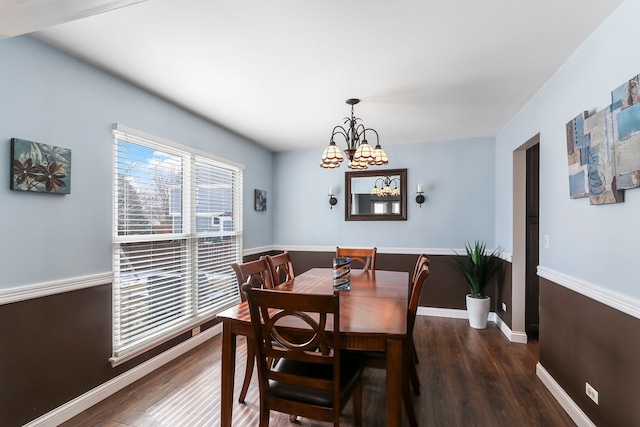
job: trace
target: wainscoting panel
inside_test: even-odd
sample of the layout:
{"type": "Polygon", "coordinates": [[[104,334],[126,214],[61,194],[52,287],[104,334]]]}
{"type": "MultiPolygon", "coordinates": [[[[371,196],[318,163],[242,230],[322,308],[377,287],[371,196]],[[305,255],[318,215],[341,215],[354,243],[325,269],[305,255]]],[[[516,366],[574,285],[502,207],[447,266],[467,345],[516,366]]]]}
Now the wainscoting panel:
{"type": "Polygon", "coordinates": [[[594,424],[600,427],[624,427],[640,426],[640,370],[637,365],[640,358],[640,320],[611,307],[540,277],[540,364],[594,424]],[[599,405],[595,404],[585,393],[585,382],[593,386],[599,393],[599,405]]]}
{"type": "MultiPolygon", "coordinates": [[[[127,371],[191,338],[190,332],[176,337],[143,354],[112,369],[109,359],[112,349],[111,321],[112,315],[112,285],[109,283],[0,305],[0,400],[0,426],[21,426],[59,407],[127,371]]],[[[201,326],[204,331],[219,322],[215,319],[201,326]]]]}

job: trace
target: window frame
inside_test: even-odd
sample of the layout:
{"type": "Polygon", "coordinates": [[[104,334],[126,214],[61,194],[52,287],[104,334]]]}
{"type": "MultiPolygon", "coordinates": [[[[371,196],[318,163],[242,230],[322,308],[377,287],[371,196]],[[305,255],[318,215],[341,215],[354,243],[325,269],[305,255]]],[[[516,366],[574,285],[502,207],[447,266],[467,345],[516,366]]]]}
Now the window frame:
{"type": "MultiPolygon", "coordinates": [[[[113,218],[112,241],[113,280],[112,355],[110,359],[112,366],[116,366],[149,350],[216,317],[217,313],[240,301],[235,276],[230,266],[232,262],[242,262],[243,220],[243,165],[220,158],[199,150],[117,124],[113,125],[113,164],[112,168],[113,180],[113,218]],[[169,232],[155,232],[150,224],[147,234],[127,228],[123,231],[119,219],[128,224],[130,211],[119,206],[120,176],[119,159],[129,159],[118,154],[119,144],[131,144],[177,156],[181,159],[179,171],[181,198],[181,211],[178,233],[173,221],[169,232]],[[121,279],[125,272],[144,273],[131,266],[123,268],[124,261],[129,262],[124,249],[133,244],[165,247],[168,253],[177,242],[179,250],[170,263],[186,268],[175,275],[179,276],[178,300],[185,296],[175,322],[146,328],[152,330],[133,340],[123,344],[121,326],[126,324],[121,292],[126,279],[121,279]],[[216,172],[222,171],[221,176],[229,175],[230,196],[225,195],[214,198],[216,202],[231,200],[231,216],[219,215],[219,230],[214,230],[214,213],[198,212],[197,191],[205,188],[200,180],[209,170],[216,172]],[[222,279],[209,279],[210,275],[206,274],[205,289],[200,291],[201,258],[211,264],[205,266],[217,268],[222,279]],[[203,254],[205,243],[214,247],[219,244],[226,250],[217,263],[216,249],[207,259],[203,254]],[[221,303],[200,308],[199,297],[208,296],[214,300],[213,294],[223,296],[215,300],[221,303]],[[210,230],[198,231],[199,218],[211,215],[210,230]],[[218,291],[214,292],[214,280],[221,283],[218,291]],[[227,229],[230,222],[233,229],[227,229]]],[[[150,278],[145,280],[146,300],[153,302],[150,278]]],[[[176,211],[171,189],[168,203],[169,217],[176,211]]],[[[139,252],[151,260],[151,265],[155,266],[153,249],[139,252]]],[[[156,322],[150,319],[149,323],[153,326],[156,322]]],[[[132,175],[124,175],[130,180],[132,175]]],[[[166,286],[174,287],[174,282],[166,286]]]]}

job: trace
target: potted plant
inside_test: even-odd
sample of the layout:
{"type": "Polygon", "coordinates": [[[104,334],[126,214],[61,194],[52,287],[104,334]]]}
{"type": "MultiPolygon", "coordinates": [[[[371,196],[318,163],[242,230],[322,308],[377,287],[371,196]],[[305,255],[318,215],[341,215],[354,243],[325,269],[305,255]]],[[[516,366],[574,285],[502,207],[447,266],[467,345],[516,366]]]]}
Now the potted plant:
{"type": "Polygon", "coordinates": [[[453,260],[453,267],[459,272],[470,287],[470,292],[466,297],[466,301],[469,318],[470,326],[474,328],[481,329],[486,328],[486,324],[490,307],[490,297],[485,295],[485,289],[488,284],[496,272],[500,269],[503,264],[500,249],[495,249],[489,253],[486,252],[486,243],[477,239],[472,246],[469,242],[465,242],[466,258],[462,259],[456,256],[453,260]]]}

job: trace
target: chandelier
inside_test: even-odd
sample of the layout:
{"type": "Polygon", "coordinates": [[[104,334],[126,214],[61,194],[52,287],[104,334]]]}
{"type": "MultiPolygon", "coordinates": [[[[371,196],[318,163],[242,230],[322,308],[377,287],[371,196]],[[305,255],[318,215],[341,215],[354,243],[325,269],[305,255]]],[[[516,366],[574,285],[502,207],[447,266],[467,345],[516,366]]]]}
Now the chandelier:
{"type": "Polygon", "coordinates": [[[369,194],[381,197],[385,197],[389,196],[396,197],[400,196],[400,184],[398,178],[392,178],[388,176],[382,177],[376,179],[374,186],[369,194]],[[380,183],[380,186],[377,185],[380,183]]]}
{"type": "Polygon", "coordinates": [[[384,165],[388,164],[388,159],[387,155],[380,145],[378,134],[373,128],[365,128],[361,119],[354,116],[354,106],[361,101],[358,99],[347,99],[346,103],[351,105],[351,116],[344,119],[344,124],[349,126],[346,128],[339,125],[334,127],[330,140],[330,144],[324,151],[320,165],[323,168],[335,168],[339,167],[344,158],[341,150],[336,146],[335,137],[339,136],[345,139],[347,147],[344,151],[349,160],[348,168],[359,170],[367,169],[369,165],[384,165]],[[366,136],[367,132],[374,133],[376,138],[376,145],[373,149],[368,143],[366,136]]]}

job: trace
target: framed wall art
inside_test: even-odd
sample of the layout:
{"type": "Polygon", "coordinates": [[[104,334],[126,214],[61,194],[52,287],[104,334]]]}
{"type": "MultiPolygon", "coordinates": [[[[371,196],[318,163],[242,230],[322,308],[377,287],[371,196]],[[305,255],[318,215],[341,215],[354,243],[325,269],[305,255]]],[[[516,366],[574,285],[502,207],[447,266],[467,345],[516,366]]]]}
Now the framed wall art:
{"type": "Polygon", "coordinates": [[[570,198],[589,197],[591,205],[610,204],[624,202],[624,191],[640,187],[640,75],[636,75],[616,88],[611,93],[611,104],[603,109],[593,114],[584,111],[566,124],[570,198]]]}
{"type": "Polygon", "coordinates": [[[255,210],[258,211],[266,211],[267,209],[267,194],[266,190],[263,190],[255,189],[255,210]]]}
{"type": "Polygon", "coordinates": [[[54,146],[16,138],[11,138],[11,175],[10,190],[59,194],[69,194],[71,189],[71,150],[54,146]]]}

